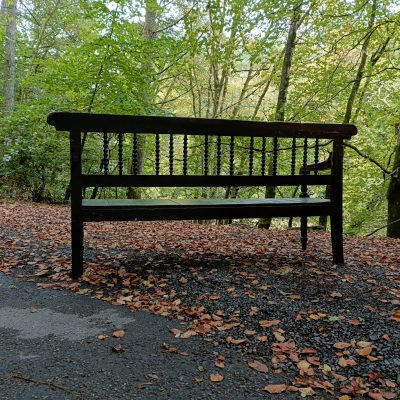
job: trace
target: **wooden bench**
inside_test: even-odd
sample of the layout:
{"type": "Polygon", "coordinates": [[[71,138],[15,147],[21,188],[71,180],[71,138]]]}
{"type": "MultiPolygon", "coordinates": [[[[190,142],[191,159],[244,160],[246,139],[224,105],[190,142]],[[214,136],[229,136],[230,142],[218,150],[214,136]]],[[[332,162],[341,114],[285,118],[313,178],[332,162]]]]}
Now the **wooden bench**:
{"type": "Polygon", "coordinates": [[[48,115],[48,123],[54,126],[57,131],[69,131],[70,145],[72,245],[72,277],[77,278],[83,274],[84,221],[187,220],[261,218],[274,217],[301,217],[301,243],[304,250],[307,243],[307,216],[330,216],[333,263],[343,263],[342,212],[343,140],[356,134],[357,130],[354,125],[244,121],[150,116],[140,116],[59,112],[48,115]],[[120,188],[147,188],[155,198],[154,191],[167,187],[184,188],[197,188],[240,187],[242,192],[251,187],[301,187],[300,196],[295,195],[297,189],[285,198],[256,198],[255,192],[243,198],[206,198],[186,199],[172,198],[128,199],[110,198],[124,196],[120,188]],[[102,187],[104,199],[85,199],[85,194],[90,187],[102,187]],[[321,194],[316,197],[309,197],[308,186],[313,186],[321,194]],[[322,195],[327,185],[331,187],[331,195],[328,200],[322,195]],[[329,174],[322,174],[318,171],[324,166],[330,169],[329,174]],[[330,160],[321,163],[319,159],[323,153],[330,160]],[[139,150],[145,139],[144,159],[139,150]],[[141,161],[145,167],[141,174],[141,161]]]}

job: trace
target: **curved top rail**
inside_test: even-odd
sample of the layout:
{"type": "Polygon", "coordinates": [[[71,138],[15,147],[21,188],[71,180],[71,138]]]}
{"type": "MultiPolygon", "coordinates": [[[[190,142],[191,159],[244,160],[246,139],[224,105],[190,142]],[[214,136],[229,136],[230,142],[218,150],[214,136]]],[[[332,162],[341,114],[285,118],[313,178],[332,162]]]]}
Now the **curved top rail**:
{"type": "Polygon", "coordinates": [[[68,112],[55,112],[48,115],[47,122],[55,127],[57,131],[103,132],[148,133],[202,135],[206,134],[219,136],[292,137],[324,138],[331,139],[349,139],[358,132],[356,126],[349,124],[303,123],[285,122],[269,122],[236,120],[157,116],[119,115],[115,114],[103,114],[68,112]]]}

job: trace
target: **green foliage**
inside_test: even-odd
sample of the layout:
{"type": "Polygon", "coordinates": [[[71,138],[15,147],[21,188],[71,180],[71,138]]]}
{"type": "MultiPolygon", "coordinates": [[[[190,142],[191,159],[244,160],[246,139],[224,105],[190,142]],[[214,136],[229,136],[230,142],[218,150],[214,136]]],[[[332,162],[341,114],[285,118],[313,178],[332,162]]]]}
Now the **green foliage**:
{"type": "MultiPolygon", "coordinates": [[[[28,0],[20,5],[18,24],[17,59],[17,82],[14,114],[2,116],[0,127],[0,196],[62,202],[68,182],[68,137],[57,133],[45,123],[48,112],[66,110],[142,114],[186,115],[266,120],[274,116],[283,60],[283,52],[295,1],[260,0],[246,0],[196,2],[187,0],[174,3],[152,0],[133,2],[125,0],[107,1],[28,0]],[[145,9],[153,15],[155,22],[151,37],[145,35],[145,9]]],[[[291,69],[285,116],[288,121],[342,122],[359,63],[363,41],[370,36],[366,65],[354,103],[351,121],[359,127],[359,135],[351,141],[360,151],[390,170],[393,161],[391,157],[396,141],[394,126],[400,119],[399,94],[400,84],[398,72],[400,58],[399,11],[394,0],[378,1],[373,30],[367,30],[373,2],[332,0],[301,2],[301,21],[291,69]]],[[[345,169],[345,231],[352,234],[365,234],[386,221],[386,192],[389,178],[375,165],[347,147],[345,169]]],[[[173,195],[186,196],[225,196],[224,188],[217,190],[209,189],[177,190],[173,195]]],[[[195,161],[200,154],[200,144],[192,140],[190,151],[190,167],[200,171],[203,166],[195,161]]],[[[247,168],[247,162],[240,148],[248,145],[238,141],[236,170],[247,168]]],[[[168,196],[171,189],[146,189],[142,195],[168,196]]],[[[237,192],[239,196],[263,196],[264,188],[237,192]]],[[[292,195],[294,188],[280,188],[278,194],[282,196],[292,195]]],[[[147,157],[144,164],[145,171],[153,167],[151,158],[147,157]]],[[[145,154],[150,154],[154,149],[149,141],[145,147],[145,154]]],[[[89,165],[95,170],[101,169],[98,159],[89,165]]],[[[2,20],[0,31],[0,40],[4,43],[4,24],[2,20]]],[[[0,51],[0,63],[5,64],[3,47],[0,51]]],[[[95,144],[88,141],[88,151],[94,150],[95,144]]],[[[290,154],[282,154],[282,161],[290,160],[290,154]]],[[[215,159],[210,159],[210,171],[215,167],[215,159]]],[[[161,146],[168,147],[165,139],[161,146]]],[[[132,144],[127,142],[128,153],[132,144]]],[[[0,78],[5,79],[1,68],[0,78]]]]}

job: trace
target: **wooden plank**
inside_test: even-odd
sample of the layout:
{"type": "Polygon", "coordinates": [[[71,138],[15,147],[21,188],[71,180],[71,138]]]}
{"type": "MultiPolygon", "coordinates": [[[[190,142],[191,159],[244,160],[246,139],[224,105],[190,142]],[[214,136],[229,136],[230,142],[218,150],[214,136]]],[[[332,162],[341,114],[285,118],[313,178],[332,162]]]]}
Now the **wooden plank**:
{"type": "Polygon", "coordinates": [[[277,206],[284,206],[328,204],[330,204],[332,200],[319,198],[269,198],[247,199],[242,199],[237,199],[106,199],[84,199],[82,203],[83,206],[89,208],[105,208],[109,207],[116,208],[136,208],[140,207],[149,208],[154,207],[159,208],[164,207],[166,208],[171,207],[175,208],[181,206],[204,207],[208,207],[212,206],[219,207],[240,207],[260,205],[277,206]]]}
{"type": "Polygon", "coordinates": [[[166,175],[90,175],[82,175],[82,182],[85,187],[204,187],[249,186],[298,186],[302,184],[311,185],[328,185],[332,184],[332,175],[308,175],[256,176],[222,176],[178,175],[174,176],[166,175]]]}
{"type": "Polygon", "coordinates": [[[219,205],[183,205],[160,207],[90,207],[84,206],[83,211],[84,221],[125,221],[140,220],[144,221],[165,220],[182,220],[205,219],[224,219],[247,218],[312,216],[331,215],[334,206],[328,201],[323,203],[285,204],[259,204],[239,206],[219,205]]]}
{"type": "Polygon", "coordinates": [[[135,132],[147,133],[201,135],[206,134],[228,136],[281,137],[338,138],[348,139],[357,133],[357,129],[354,125],[348,124],[293,123],[289,122],[269,122],[234,120],[152,116],[144,116],[105,114],[58,112],[48,115],[47,122],[59,131],[68,131],[79,130],[83,132],[118,132],[131,133],[135,132]]]}

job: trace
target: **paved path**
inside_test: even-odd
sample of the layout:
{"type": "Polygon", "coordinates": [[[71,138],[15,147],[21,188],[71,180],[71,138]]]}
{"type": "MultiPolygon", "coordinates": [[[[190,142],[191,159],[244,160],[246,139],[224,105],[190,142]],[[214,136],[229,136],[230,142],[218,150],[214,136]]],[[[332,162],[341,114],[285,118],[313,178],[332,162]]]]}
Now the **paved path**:
{"type": "Polygon", "coordinates": [[[0,274],[0,400],[52,399],[56,400],[69,399],[129,400],[138,399],[252,399],[269,397],[261,390],[266,383],[266,376],[262,374],[250,374],[245,362],[235,353],[230,355],[226,368],[221,372],[225,378],[222,383],[213,383],[208,380],[211,373],[218,372],[213,364],[218,351],[213,343],[208,344],[198,337],[187,340],[177,339],[168,331],[172,327],[179,327],[178,323],[143,312],[133,313],[126,309],[67,291],[60,291],[49,289],[38,289],[35,284],[0,274]],[[189,355],[167,352],[163,347],[164,342],[189,355]],[[112,332],[122,328],[127,334],[121,339],[112,338],[112,332]],[[121,354],[113,352],[112,347],[119,344],[125,349],[121,354]],[[194,377],[203,377],[204,381],[197,385],[194,377]],[[100,340],[96,337],[101,334],[110,336],[105,340],[100,340]]]}

